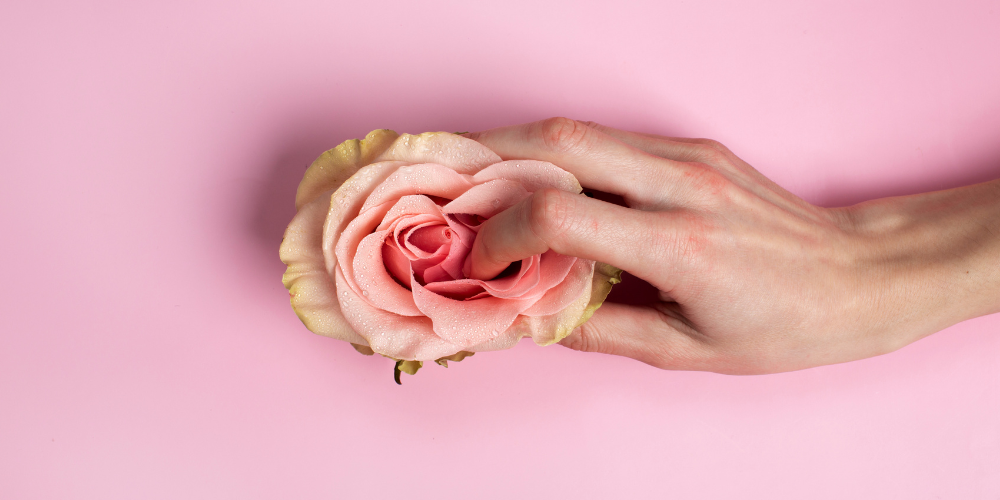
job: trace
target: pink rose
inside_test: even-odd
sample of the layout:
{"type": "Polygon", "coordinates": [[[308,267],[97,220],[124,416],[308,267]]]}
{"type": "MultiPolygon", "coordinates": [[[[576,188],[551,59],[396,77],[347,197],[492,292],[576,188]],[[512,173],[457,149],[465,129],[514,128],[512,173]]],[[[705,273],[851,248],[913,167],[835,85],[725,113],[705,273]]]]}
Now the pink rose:
{"type": "Polygon", "coordinates": [[[412,373],[425,360],[460,359],[472,352],[507,349],[526,335],[542,346],[558,342],[590,317],[617,281],[616,269],[595,262],[547,252],[511,265],[504,273],[487,281],[466,278],[467,260],[481,223],[544,187],[579,193],[582,188],[573,175],[548,162],[528,160],[504,161],[485,146],[456,134],[440,132],[401,136],[389,130],[375,130],[363,140],[350,140],[321,155],[306,172],[295,197],[298,211],[288,227],[279,253],[288,268],[282,280],[290,293],[292,306],[302,321],[313,332],[351,342],[361,351],[409,361],[401,369],[412,373]]]}

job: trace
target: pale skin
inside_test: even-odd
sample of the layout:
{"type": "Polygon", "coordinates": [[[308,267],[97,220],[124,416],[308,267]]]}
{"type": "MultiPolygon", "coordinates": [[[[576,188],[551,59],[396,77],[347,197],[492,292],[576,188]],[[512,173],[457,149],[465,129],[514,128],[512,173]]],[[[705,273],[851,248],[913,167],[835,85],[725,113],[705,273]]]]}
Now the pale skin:
{"type": "Polygon", "coordinates": [[[1000,180],[949,190],[875,200],[840,209],[814,206],[773,183],[720,144],[712,140],[671,138],[618,130],[593,123],[557,118],[468,135],[507,159],[548,160],[573,173],[585,187],[623,196],[627,207],[557,190],[543,190],[484,223],[472,251],[471,276],[488,280],[515,261],[549,250],[615,265],[657,287],[660,301],[651,307],[607,303],[585,324],[560,343],[572,349],[626,356],[665,369],[702,370],[733,374],[775,373],[849,361],[885,354],[963,320],[1000,312],[1000,180]]]}

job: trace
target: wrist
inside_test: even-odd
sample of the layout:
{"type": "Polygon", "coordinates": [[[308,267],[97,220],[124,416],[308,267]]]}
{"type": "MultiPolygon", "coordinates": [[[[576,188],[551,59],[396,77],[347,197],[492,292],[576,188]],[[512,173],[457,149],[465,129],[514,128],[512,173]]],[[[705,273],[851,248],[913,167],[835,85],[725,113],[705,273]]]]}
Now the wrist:
{"type": "Polygon", "coordinates": [[[964,320],[1000,311],[1000,180],[991,182],[949,190],[909,196],[880,199],[838,210],[846,222],[845,229],[854,243],[860,285],[867,295],[881,326],[892,331],[903,345],[964,320]]]}

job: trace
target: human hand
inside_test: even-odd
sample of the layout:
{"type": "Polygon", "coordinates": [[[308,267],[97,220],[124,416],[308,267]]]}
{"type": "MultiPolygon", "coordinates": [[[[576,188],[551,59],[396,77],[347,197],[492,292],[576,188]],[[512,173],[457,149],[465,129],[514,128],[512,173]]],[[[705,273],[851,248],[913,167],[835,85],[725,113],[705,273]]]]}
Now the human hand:
{"type": "Polygon", "coordinates": [[[669,138],[628,132],[562,118],[469,134],[504,158],[549,160],[577,176],[583,186],[622,196],[627,207],[554,190],[541,191],[483,224],[471,253],[471,276],[488,280],[517,260],[549,250],[613,264],[657,287],[660,301],[650,307],[608,303],[562,343],[574,349],[623,355],[663,368],[742,374],[779,372],[853,360],[886,353],[964,319],[1000,310],[1000,182],[912,197],[893,198],[840,209],[821,208],[808,203],[776,185],[714,140],[669,138]]]}

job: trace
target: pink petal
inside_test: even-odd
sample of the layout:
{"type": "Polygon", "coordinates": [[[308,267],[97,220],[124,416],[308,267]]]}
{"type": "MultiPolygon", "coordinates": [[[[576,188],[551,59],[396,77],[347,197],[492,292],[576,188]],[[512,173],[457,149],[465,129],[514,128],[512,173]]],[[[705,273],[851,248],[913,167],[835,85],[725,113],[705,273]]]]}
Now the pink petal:
{"type": "Polygon", "coordinates": [[[393,204],[391,209],[386,213],[382,221],[378,226],[378,230],[382,230],[389,229],[389,225],[401,218],[406,216],[427,215],[435,216],[443,222],[444,216],[439,206],[432,200],[426,196],[420,195],[407,195],[401,197],[393,204]]]}
{"type": "Polygon", "coordinates": [[[487,341],[476,345],[467,347],[462,350],[477,352],[493,351],[509,349],[515,346],[524,335],[523,329],[517,328],[517,322],[512,326],[493,339],[487,341]]]}
{"type": "Polygon", "coordinates": [[[441,281],[428,283],[425,287],[428,290],[442,296],[456,300],[463,301],[480,294],[483,293],[483,288],[480,284],[475,282],[477,280],[461,280],[457,281],[441,281]]]}
{"type": "Polygon", "coordinates": [[[428,163],[401,167],[386,179],[364,203],[362,210],[408,195],[427,195],[440,197],[448,199],[454,199],[469,189],[474,185],[471,176],[459,174],[455,170],[441,165],[428,163]]]}
{"type": "Polygon", "coordinates": [[[594,261],[582,259],[576,259],[565,277],[556,285],[550,288],[541,299],[522,313],[526,316],[543,316],[557,313],[578,298],[584,289],[588,290],[588,294],[593,277],[594,261]]]}
{"type": "Polygon", "coordinates": [[[390,147],[378,157],[378,161],[387,160],[398,160],[414,163],[435,163],[449,167],[460,173],[467,174],[473,174],[492,164],[500,162],[501,158],[488,148],[477,142],[455,134],[444,132],[430,132],[417,135],[404,134],[394,141],[390,147]]]}
{"type": "Polygon", "coordinates": [[[419,360],[427,361],[450,355],[462,350],[462,346],[452,344],[442,339],[434,333],[432,321],[425,317],[402,316],[376,308],[364,300],[347,285],[340,267],[336,271],[336,280],[341,308],[347,321],[360,336],[367,340],[368,344],[375,352],[398,359],[419,360]]]}
{"type": "Polygon", "coordinates": [[[454,234],[458,236],[458,240],[461,244],[470,249],[472,248],[478,229],[473,229],[469,227],[452,215],[448,214],[445,218],[446,221],[454,233],[454,234]]]}
{"type": "MultiPolygon", "coordinates": [[[[398,284],[389,273],[383,263],[385,240],[389,235],[388,231],[380,231],[369,235],[363,239],[359,246],[353,262],[353,271],[355,282],[364,299],[377,308],[405,316],[420,316],[421,312],[416,307],[413,300],[411,291],[398,284]]],[[[408,282],[409,266],[407,261],[404,283],[408,282]]],[[[390,264],[397,265],[396,261],[390,264]]],[[[396,269],[394,273],[400,271],[396,269]]]]}
{"type": "Polygon", "coordinates": [[[424,283],[444,282],[448,282],[455,279],[452,275],[445,270],[440,264],[425,268],[420,275],[424,283]]]}
{"type": "Polygon", "coordinates": [[[526,298],[539,297],[544,294],[544,290],[537,290],[543,270],[539,254],[527,259],[522,260],[518,274],[482,282],[484,290],[493,296],[504,298],[526,298]]]}
{"type": "Polygon", "coordinates": [[[400,251],[394,242],[386,242],[382,247],[382,261],[384,266],[391,276],[395,278],[399,283],[404,284],[409,282],[411,270],[412,270],[411,263],[400,251]]]}
{"type": "Polygon", "coordinates": [[[289,290],[291,304],[296,313],[308,329],[318,334],[360,344],[366,343],[346,321],[337,300],[336,286],[332,277],[326,270],[322,247],[322,231],[333,191],[327,191],[301,207],[287,228],[280,249],[280,258],[288,267],[283,276],[283,282],[289,290]]]}
{"type": "Polygon", "coordinates": [[[405,216],[398,219],[389,226],[393,235],[393,239],[399,248],[408,259],[412,260],[416,260],[429,257],[427,253],[419,249],[415,249],[406,244],[406,239],[412,230],[426,225],[435,224],[445,224],[444,220],[438,216],[426,214],[423,215],[405,216]]]}
{"type": "Polygon", "coordinates": [[[493,164],[478,172],[474,176],[474,182],[483,183],[495,179],[505,179],[518,182],[529,192],[534,192],[546,188],[553,188],[569,192],[580,193],[582,189],[577,179],[570,173],[548,162],[531,160],[511,160],[493,164]]]}
{"type": "Polygon", "coordinates": [[[416,250],[420,250],[427,254],[424,258],[429,257],[438,251],[442,246],[446,246],[450,247],[452,236],[452,232],[442,219],[442,223],[437,225],[422,225],[416,228],[409,233],[406,239],[407,244],[415,248],[411,249],[416,255],[416,250]]]}
{"type": "MultiPolygon", "coordinates": [[[[446,272],[450,277],[450,279],[461,279],[466,277],[463,271],[463,267],[471,251],[471,243],[467,243],[461,238],[453,238],[448,255],[440,264],[440,268],[446,272]]],[[[448,224],[453,230],[457,225],[448,224]]],[[[461,233],[456,231],[460,235],[461,233]]]]}
{"type": "Polygon", "coordinates": [[[326,267],[331,276],[337,262],[337,256],[336,251],[338,242],[346,228],[357,217],[364,202],[380,183],[404,163],[398,162],[383,162],[370,164],[360,169],[338,188],[333,194],[330,200],[329,209],[323,231],[323,241],[322,246],[326,267]]]}
{"type": "MultiPolygon", "coordinates": [[[[345,271],[348,278],[347,283],[357,294],[362,291],[357,287],[352,269],[355,255],[362,240],[373,232],[384,215],[391,208],[389,202],[367,210],[358,215],[354,220],[350,222],[337,239],[333,262],[337,263],[345,271]]],[[[324,232],[324,242],[329,236],[324,232]]],[[[331,259],[328,256],[327,261],[328,266],[331,259]]],[[[326,253],[326,247],[323,252],[326,253]]]]}
{"type": "Polygon", "coordinates": [[[529,307],[535,301],[522,299],[503,299],[492,297],[475,300],[463,301],[449,299],[426,289],[414,278],[411,282],[416,305],[433,323],[434,332],[443,339],[463,348],[485,342],[499,335],[512,324],[520,312],[529,307]]]}
{"type": "Polygon", "coordinates": [[[473,187],[443,207],[443,211],[447,214],[472,214],[487,218],[491,217],[530,196],[529,192],[517,182],[501,179],[496,179],[473,187]]]}

